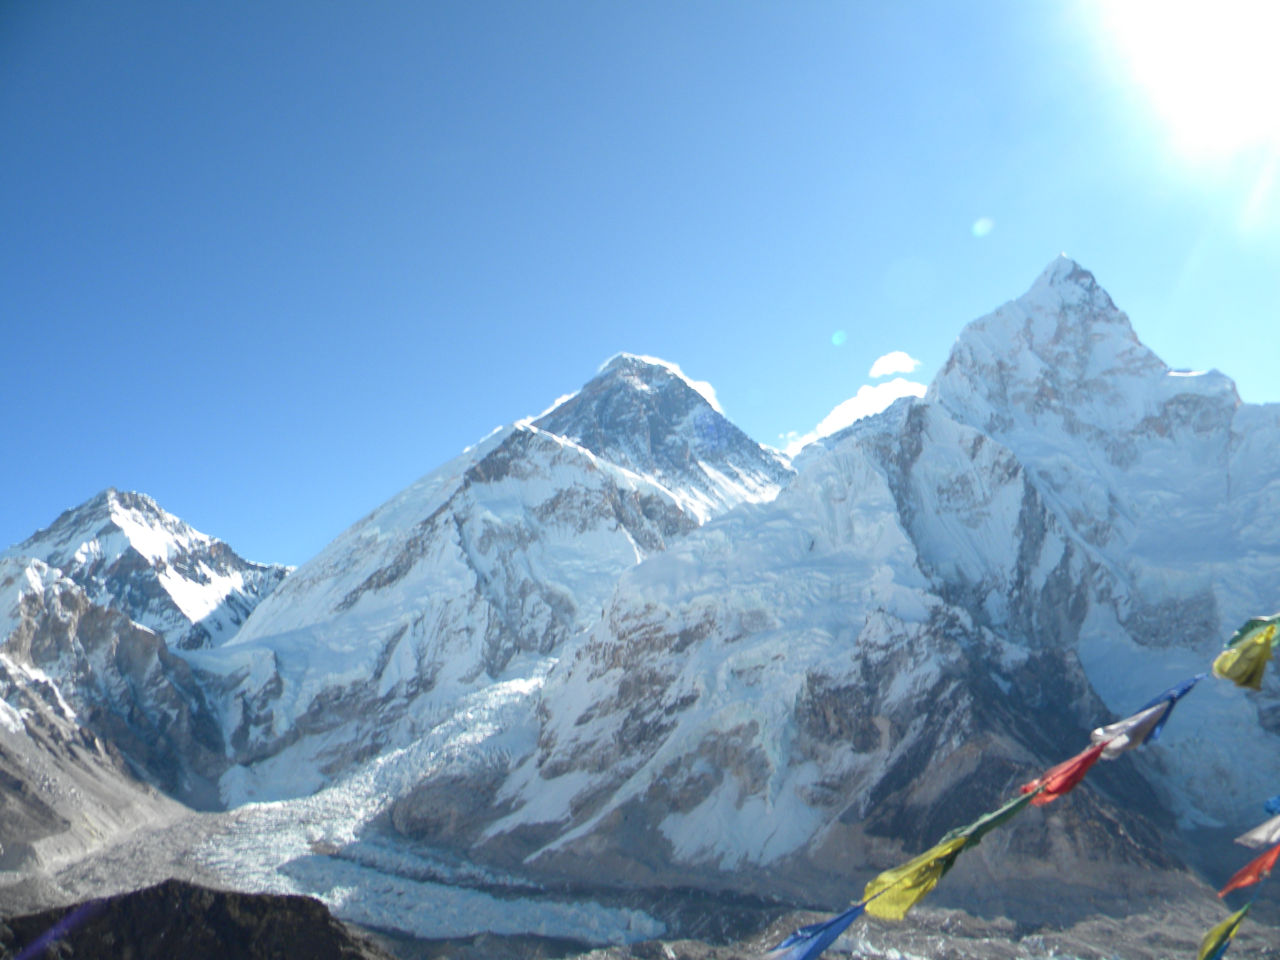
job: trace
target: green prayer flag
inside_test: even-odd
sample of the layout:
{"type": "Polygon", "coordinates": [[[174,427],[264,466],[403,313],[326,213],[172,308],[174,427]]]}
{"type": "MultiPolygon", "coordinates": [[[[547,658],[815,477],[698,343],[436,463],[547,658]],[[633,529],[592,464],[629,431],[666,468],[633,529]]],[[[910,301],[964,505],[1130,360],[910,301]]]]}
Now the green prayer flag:
{"type": "Polygon", "coordinates": [[[977,845],[986,833],[995,828],[1004,824],[1031,803],[1037,793],[1029,792],[1010,801],[995,811],[986,814],[967,826],[954,829],[943,837],[943,841],[963,836],[968,840],[967,846],[977,845]]]}

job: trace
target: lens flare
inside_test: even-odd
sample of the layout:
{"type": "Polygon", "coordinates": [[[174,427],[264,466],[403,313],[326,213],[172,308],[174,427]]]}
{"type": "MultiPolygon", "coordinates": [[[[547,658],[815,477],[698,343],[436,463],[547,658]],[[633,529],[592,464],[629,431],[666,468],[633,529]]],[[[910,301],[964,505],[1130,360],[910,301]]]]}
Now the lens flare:
{"type": "Polygon", "coordinates": [[[1229,156],[1260,146],[1274,150],[1280,146],[1280,110],[1276,109],[1280,88],[1280,59],[1274,46],[1280,29],[1280,5],[1264,0],[1144,0],[1095,0],[1096,20],[1135,84],[1142,90],[1154,112],[1163,120],[1173,143],[1183,154],[1196,158],[1229,156]]]}
{"type": "Polygon", "coordinates": [[[980,239],[985,237],[991,233],[995,225],[993,220],[988,217],[981,217],[972,224],[971,231],[973,236],[980,239]]]}

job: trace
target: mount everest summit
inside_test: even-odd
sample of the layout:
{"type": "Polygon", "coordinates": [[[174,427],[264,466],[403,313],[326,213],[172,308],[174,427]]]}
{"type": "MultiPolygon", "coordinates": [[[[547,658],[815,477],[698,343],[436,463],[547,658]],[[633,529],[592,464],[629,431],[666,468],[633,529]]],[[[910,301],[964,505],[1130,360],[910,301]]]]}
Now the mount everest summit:
{"type": "MultiPolygon", "coordinates": [[[[212,809],[181,854],[231,886],[317,894],[350,918],[423,936],[454,936],[507,924],[524,930],[576,906],[542,900],[526,914],[499,897],[489,913],[406,908],[462,889],[702,889],[835,905],[873,873],[924,847],[1087,742],[1091,727],[1131,712],[1166,686],[1203,671],[1226,635],[1248,616],[1276,608],[1280,573],[1280,405],[1244,405],[1224,374],[1174,372],[1148,350],[1090,273],[1059,257],[1021,297],[965,327],[923,400],[906,399],[787,459],[744,436],[672,365],[622,354],[544,416],[505,427],[383,504],[296,570],[248,563],[139,495],[107,491],[0,557],[0,762],[5,810],[22,810],[25,825],[0,836],[16,869],[58,888],[60,870],[177,803],[212,809]],[[93,782],[97,806],[66,799],[93,782]]],[[[1244,825],[1280,777],[1280,705],[1270,684],[1259,696],[1203,682],[1155,745],[1100,768],[1071,798],[987,840],[937,893],[962,907],[1010,915],[1079,910],[1115,879],[1190,883],[1197,830],[1244,825]],[[1248,739],[1248,760],[1220,747],[1248,739]]],[[[601,906],[591,919],[601,939],[651,936],[664,921],[601,906]]]]}

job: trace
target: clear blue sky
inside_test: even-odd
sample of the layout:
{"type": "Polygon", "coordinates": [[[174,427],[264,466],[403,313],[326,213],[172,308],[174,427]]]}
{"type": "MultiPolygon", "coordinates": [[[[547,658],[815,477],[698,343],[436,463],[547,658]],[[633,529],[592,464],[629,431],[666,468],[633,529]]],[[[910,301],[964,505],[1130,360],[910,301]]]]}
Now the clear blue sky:
{"type": "Polygon", "coordinates": [[[1214,22],[1139,50],[1101,6],[1072,2],[381,2],[52,2],[0,1],[0,392],[7,415],[0,489],[0,546],[14,543],[107,485],[139,490],[252,559],[300,563],[378,503],[499,425],[541,410],[620,350],[663,356],[714,385],[727,415],[762,442],[809,429],[863,384],[876,357],[902,349],[923,361],[915,377],[930,380],[964,323],[1021,293],[1059,250],[1087,265],[1130,316],[1140,337],[1173,366],[1217,367],[1235,378],[1246,401],[1275,401],[1280,290],[1280,202],[1275,194],[1277,73],[1228,71],[1253,56],[1236,41],[1275,34],[1230,21],[1213,57],[1201,56],[1214,22]],[[1161,55],[1208,94],[1207,107],[1161,77],[1161,55]]]}

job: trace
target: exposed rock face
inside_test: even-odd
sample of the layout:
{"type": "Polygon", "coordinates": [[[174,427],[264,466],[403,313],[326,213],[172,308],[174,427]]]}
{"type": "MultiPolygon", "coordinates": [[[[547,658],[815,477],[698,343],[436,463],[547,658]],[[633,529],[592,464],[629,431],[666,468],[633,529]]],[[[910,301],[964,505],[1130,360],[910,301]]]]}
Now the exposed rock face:
{"type": "Polygon", "coordinates": [[[171,880],[157,886],[122,895],[85,902],[74,907],[7,919],[0,927],[0,947],[6,956],[112,956],[151,960],[222,960],[229,957],[280,960],[299,956],[321,960],[391,960],[391,955],[337,922],[321,902],[308,897],[257,895],[219,891],[171,880]]]}
{"type": "MultiPolygon", "coordinates": [[[[1280,483],[1280,405],[1243,405],[1231,380],[1219,372],[1192,373],[1171,370],[1137,340],[1127,320],[1087,271],[1068,259],[1059,257],[1024,296],[966,327],[927,396],[961,422],[981,429],[1016,456],[1041,501],[1093,569],[1093,592],[1076,647],[1090,682],[1108,708],[1117,714],[1146,699],[1144,691],[1204,671],[1221,643],[1245,618],[1280,607],[1280,514],[1275,510],[1280,483]]],[[[1218,788],[1223,773],[1213,741],[1256,726],[1276,709],[1276,686],[1252,701],[1232,689],[1206,685],[1189,705],[1194,716],[1174,730],[1163,764],[1180,814],[1234,823],[1252,816],[1253,798],[1278,776],[1274,742],[1229,775],[1238,793],[1235,800],[1218,788]],[[1208,720],[1196,736],[1185,736],[1200,718],[1208,720]]]]}
{"type": "MultiPolygon", "coordinates": [[[[1087,272],[1066,260],[1053,263],[1027,295],[967,328],[926,401],[906,401],[802,454],[796,479],[768,505],[738,508],[621,576],[600,621],[568,649],[542,691],[537,748],[513,764],[503,786],[474,794],[493,809],[475,854],[561,880],[603,871],[623,885],[695,882],[747,889],[853,889],[848,873],[880,869],[997,804],[1019,784],[1084,746],[1090,726],[1135,710],[1164,686],[1204,670],[1221,638],[1253,610],[1268,610],[1275,555],[1257,558],[1265,576],[1228,574],[1220,542],[1257,556],[1239,531],[1273,543],[1280,515],[1260,523],[1280,476],[1280,464],[1258,434],[1280,441],[1280,421],[1268,411],[1242,406],[1222,375],[1175,375],[1138,342],[1124,317],[1087,272]],[[1206,550],[1210,525],[1224,533],[1206,550]]],[[[1024,817],[982,856],[1005,875],[1067,873],[1096,890],[1135,865],[1177,871],[1180,818],[1244,822],[1279,771],[1280,753],[1265,731],[1274,699],[1254,704],[1233,689],[1206,684],[1181,710],[1162,744],[1098,769],[1072,802],[1024,817]],[[1228,772],[1213,746],[1244,725],[1260,732],[1261,758],[1228,772]]],[[[465,836],[477,834],[472,810],[465,836]]],[[[397,824],[415,834],[413,817],[397,824]]]]}
{"type": "Polygon", "coordinates": [[[227,764],[221,728],[190,665],[169,652],[161,637],[118,612],[92,603],[80,587],[37,560],[25,565],[11,558],[0,560],[0,599],[10,620],[7,634],[0,646],[0,694],[16,735],[30,716],[53,712],[60,725],[67,725],[72,741],[106,744],[129,761],[135,774],[173,796],[205,809],[216,802],[215,782],[227,764]]]}
{"type": "Polygon", "coordinates": [[[0,556],[0,803],[4,811],[0,834],[0,863],[30,869],[47,867],[83,854],[131,830],[167,821],[179,807],[153,788],[201,809],[219,805],[216,782],[228,763],[221,724],[194,669],[166,646],[165,633],[187,647],[205,646],[231,636],[255,603],[282,579],[287,568],[245,563],[222,542],[198,533],[141,495],[109,490],[60,517],[53,525],[0,556]]]}
{"type": "MultiPolygon", "coordinates": [[[[23,707],[21,727],[0,724],[0,871],[34,872],[77,858],[113,836],[160,823],[173,816],[180,806],[132,777],[122,757],[111,744],[61,716],[59,711],[36,698],[23,707]]],[[[0,688],[12,688],[12,672],[0,668],[0,688]]]]}
{"type": "Polygon", "coordinates": [[[503,674],[518,657],[533,666],[589,622],[618,573],[697,524],[662,488],[600,462],[579,447],[525,425],[489,442],[362,521],[285,584],[226,652],[246,665],[231,677],[224,712],[233,721],[231,740],[249,778],[239,782],[266,796],[280,791],[275,771],[292,779],[300,768],[324,778],[390,745],[412,742],[462,690],[479,688],[503,674]],[[340,663],[345,680],[335,683],[331,677],[340,663]]]}
{"type": "MultiPolygon", "coordinates": [[[[181,809],[179,805],[138,780],[110,737],[120,729],[107,724],[100,734],[81,722],[61,691],[64,685],[10,649],[0,649],[0,871],[21,871],[10,876],[28,874],[73,860],[114,837],[142,827],[164,823],[181,809]]],[[[9,563],[0,560],[0,570],[9,563]]]]}
{"type": "Polygon", "coordinates": [[[417,785],[391,807],[392,827],[402,835],[424,841],[440,848],[466,850],[479,839],[482,829],[488,825],[497,790],[504,778],[507,769],[499,766],[491,766],[429,779],[417,785]]]}
{"type": "Polygon", "coordinates": [[[233,636],[257,603],[274,589],[289,571],[285,566],[256,564],[241,559],[226,543],[197,532],[144,495],[108,489],[80,506],[62,514],[54,524],[7,551],[4,556],[40,559],[75,582],[95,604],[120,611],[132,620],[165,636],[170,645],[188,650],[218,645],[233,636]]]}

